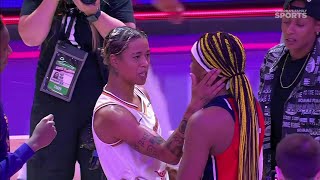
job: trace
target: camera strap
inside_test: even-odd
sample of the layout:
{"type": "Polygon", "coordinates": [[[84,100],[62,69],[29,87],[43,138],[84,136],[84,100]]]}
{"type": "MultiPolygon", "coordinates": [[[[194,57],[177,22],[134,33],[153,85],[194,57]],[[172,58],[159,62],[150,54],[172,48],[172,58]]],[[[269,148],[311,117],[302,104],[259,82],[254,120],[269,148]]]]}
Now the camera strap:
{"type": "Polygon", "coordinates": [[[61,36],[60,40],[63,40],[68,41],[70,36],[71,31],[74,23],[75,23],[76,17],[78,13],[78,12],[76,8],[70,8],[68,11],[68,12],[64,17],[62,21],[62,22],[59,34],[61,35],[60,38],[61,36]],[[68,24],[68,19],[70,16],[70,20],[68,24]]]}
{"type": "Polygon", "coordinates": [[[70,44],[69,37],[74,23],[76,19],[77,13],[77,9],[70,9],[69,13],[63,17],[63,18],[60,30],[60,36],[59,40],[56,45],[55,50],[45,76],[42,83],[40,90],[41,91],[61,99],[65,101],[69,102],[71,101],[76,83],[87,58],[88,52],[81,50],[79,46],[75,47],[76,46],[70,44]],[[70,22],[67,21],[70,16],[70,22]]]}

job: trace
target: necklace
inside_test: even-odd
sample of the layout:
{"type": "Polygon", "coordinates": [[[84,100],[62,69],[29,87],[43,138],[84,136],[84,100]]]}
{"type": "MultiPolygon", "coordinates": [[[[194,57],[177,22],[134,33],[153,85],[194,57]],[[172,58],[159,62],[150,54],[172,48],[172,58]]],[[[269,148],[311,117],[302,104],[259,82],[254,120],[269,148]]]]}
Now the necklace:
{"type": "Polygon", "coordinates": [[[305,61],[305,62],[297,75],[292,83],[287,86],[284,86],[282,80],[282,78],[284,70],[289,54],[289,52],[287,55],[283,66],[282,69],[280,76],[280,84],[282,88],[287,89],[291,87],[296,81],[305,67],[307,63],[311,53],[309,53],[306,60],[305,61]]]}

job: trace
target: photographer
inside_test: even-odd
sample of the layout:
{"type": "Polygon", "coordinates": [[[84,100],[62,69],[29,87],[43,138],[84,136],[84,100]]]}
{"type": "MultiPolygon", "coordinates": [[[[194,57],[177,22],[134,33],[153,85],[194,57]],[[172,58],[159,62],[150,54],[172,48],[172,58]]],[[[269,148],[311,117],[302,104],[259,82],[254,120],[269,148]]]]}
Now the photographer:
{"type": "Polygon", "coordinates": [[[21,12],[21,16],[18,29],[23,41],[30,46],[36,46],[41,45],[40,59],[38,63],[36,75],[36,84],[33,104],[31,116],[30,131],[32,133],[36,125],[43,116],[50,113],[55,114],[56,126],[59,132],[55,140],[48,147],[41,150],[28,162],[27,173],[28,179],[33,180],[48,180],[55,179],[68,180],[73,179],[74,174],[75,162],[79,161],[81,172],[81,179],[88,179],[92,180],[104,178],[99,162],[95,154],[91,131],[91,119],[93,108],[97,99],[101,93],[103,87],[106,83],[106,71],[101,65],[99,60],[100,54],[96,47],[101,47],[102,37],[105,37],[110,31],[116,27],[127,25],[134,27],[134,21],[132,5],[130,0],[59,0],[24,0],[21,12]],[[53,75],[59,71],[59,83],[53,79],[53,75]]]}

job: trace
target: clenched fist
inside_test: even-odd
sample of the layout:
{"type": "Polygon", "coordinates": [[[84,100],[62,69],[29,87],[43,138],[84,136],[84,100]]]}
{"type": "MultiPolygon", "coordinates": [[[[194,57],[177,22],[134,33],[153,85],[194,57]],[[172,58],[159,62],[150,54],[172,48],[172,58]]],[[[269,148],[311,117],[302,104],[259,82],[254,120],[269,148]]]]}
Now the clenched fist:
{"type": "Polygon", "coordinates": [[[56,128],[55,127],[54,116],[51,114],[42,119],[37,125],[32,135],[28,141],[27,142],[27,143],[31,149],[33,149],[34,152],[38,151],[38,150],[47,146],[53,141],[57,134],[56,128]]]}

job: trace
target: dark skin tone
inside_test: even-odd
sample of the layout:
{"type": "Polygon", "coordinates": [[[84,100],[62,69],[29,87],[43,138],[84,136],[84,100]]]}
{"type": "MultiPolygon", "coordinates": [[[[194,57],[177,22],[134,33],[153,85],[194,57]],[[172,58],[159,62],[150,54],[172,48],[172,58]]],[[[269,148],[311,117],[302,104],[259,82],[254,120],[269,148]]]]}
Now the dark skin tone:
{"type": "MultiPolygon", "coordinates": [[[[304,57],[312,50],[315,40],[316,40],[317,32],[320,32],[320,21],[317,20],[312,17],[308,16],[306,17],[308,18],[288,18],[284,17],[282,20],[282,26],[281,26],[284,38],[284,42],[289,51],[293,61],[294,60],[300,59],[304,57]]],[[[292,3],[293,6],[300,7],[305,7],[305,3],[303,1],[297,0],[292,3]]]]}
{"type": "MultiPolygon", "coordinates": [[[[204,169],[208,158],[208,154],[217,155],[223,152],[228,148],[232,141],[234,126],[234,121],[232,117],[228,111],[220,107],[213,106],[208,108],[199,110],[191,116],[188,122],[186,130],[186,135],[184,147],[184,151],[178,173],[178,179],[184,180],[188,180],[201,179],[203,174],[204,169]],[[219,117],[214,119],[211,117],[219,117]]],[[[193,57],[192,62],[190,66],[191,72],[195,75],[197,79],[201,80],[206,72],[197,62],[193,57]]],[[[229,94],[229,93],[224,87],[216,96],[222,95],[229,94]]]]}
{"type": "Polygon", "coordinates": [[[0,40],[1,38],[0,47],[0,74],[3,71],[8,62],[8,57],[12,52],[12,50],[9,44],[10,38],[9,33],[6,27],[4,26],[2,30],[0,32],[0,40]]]}

